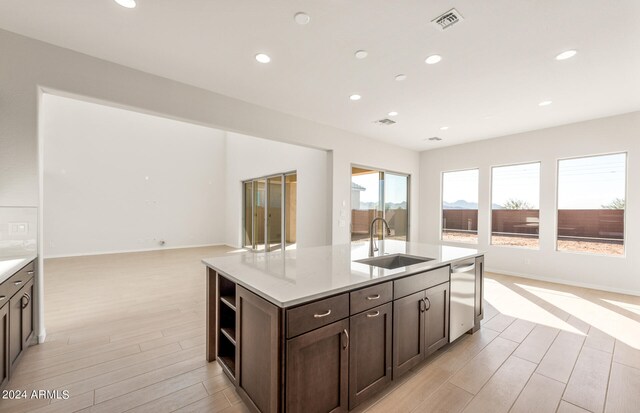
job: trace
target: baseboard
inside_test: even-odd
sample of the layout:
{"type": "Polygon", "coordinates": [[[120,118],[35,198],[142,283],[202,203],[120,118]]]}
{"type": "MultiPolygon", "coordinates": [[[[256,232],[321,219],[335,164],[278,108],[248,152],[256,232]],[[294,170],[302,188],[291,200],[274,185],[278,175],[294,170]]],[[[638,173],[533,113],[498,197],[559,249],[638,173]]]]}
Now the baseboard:
{"type": "Polygon", "coordinates": [[[145,252],[167,250],[181,249],[206,247],[227,246],[232,247],[225,243],[217,243],[213,244],[207,244],[189,245],[181,246],[161,247],[142,249],[122,250],[118,250],[95,252],[72,254],[48,255],[43,257],[44,259],[59,258],[66,258],[86,256],[102,255],[117,254],[128,253],[145,252]]]}
{"type": "Polygon", "coordinates": [[[636,296],[640,296],[640,291],[626,290],[595,284],[578,282],[569,280],[549,277],[543,277],[532,274],[523,273],[504,270],[496,269],[491,269],[486,267],[485,270],[487,272],[518,277],[531,279],[548,282],[591,289],[623,294],[636,296]]]}

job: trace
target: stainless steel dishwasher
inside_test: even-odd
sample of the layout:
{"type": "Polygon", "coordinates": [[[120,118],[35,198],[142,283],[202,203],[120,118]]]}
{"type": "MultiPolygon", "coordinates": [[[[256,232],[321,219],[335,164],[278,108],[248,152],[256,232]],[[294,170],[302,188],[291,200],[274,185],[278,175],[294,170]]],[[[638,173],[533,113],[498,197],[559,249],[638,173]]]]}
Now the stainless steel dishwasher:
{"type": "Polygon", "coordinates": [[[475,313],[475,257],[455,264],[451,269],[450,288],[450,321],[449,342],[452,342],[474,327],[475,313]]]}

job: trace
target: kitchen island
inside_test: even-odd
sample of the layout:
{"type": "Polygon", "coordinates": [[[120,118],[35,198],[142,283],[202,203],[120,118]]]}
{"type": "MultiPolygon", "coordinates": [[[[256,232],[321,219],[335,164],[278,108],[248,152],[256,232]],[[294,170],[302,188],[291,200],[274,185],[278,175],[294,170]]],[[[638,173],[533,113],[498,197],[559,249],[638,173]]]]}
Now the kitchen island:
{"type": "Polygon", "coordinates": [[[378,392],[464,332],[477,330],[482,316],[483,275],[484,259],[482,253],[474,249],[386,240],[378,242],[377,262],[358,262],[368,259],[369,244],[329,246],[270,252],[250,252],[203,260],[207,267],[207,360],[217,360],[249,407],[259,412],[297,412],[301,411],[334,412],[350,410],[378,392]]]}

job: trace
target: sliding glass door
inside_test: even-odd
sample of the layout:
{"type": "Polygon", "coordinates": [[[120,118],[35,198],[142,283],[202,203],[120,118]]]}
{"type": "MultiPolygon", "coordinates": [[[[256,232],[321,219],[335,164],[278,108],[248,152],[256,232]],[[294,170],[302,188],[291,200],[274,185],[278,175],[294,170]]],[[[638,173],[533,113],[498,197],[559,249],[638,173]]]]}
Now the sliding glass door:
{"type": "Polygon", "coordinates": [[[402,174],[354,166],[352,170],[351,195],[351,238],[352,242],[368,240],[371,223],[375,217],[383,217],[389,224],[392,233],[388,236],[383,229],[381,220],[375,226],[375,231],[378,239],[389,238],[407,241],[408,237],[409,176],[402,174]]]}
{"type": "Polygon", "coordinates": [[[295,226],[295,216],[296,210],[295,205],[297,185],[296,172],[281,174],[258,178],[243,182],[243,205],[244,209],[243,220],[243,246],[256,250],[262,250],[271,251],[294,246],[296,241],[295,226]]]}

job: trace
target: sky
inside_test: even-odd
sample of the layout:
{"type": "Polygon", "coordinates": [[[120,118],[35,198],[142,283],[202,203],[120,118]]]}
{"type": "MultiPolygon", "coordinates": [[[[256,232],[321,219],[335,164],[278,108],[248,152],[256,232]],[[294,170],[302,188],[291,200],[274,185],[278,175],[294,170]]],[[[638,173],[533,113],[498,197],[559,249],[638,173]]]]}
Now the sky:
{"type": "Polygon", "coordinates": [[[608,204],[616,198],[625,199],[626,181],[625,177],[626,167],[626,154],[615,154],[595,157],[560,160],[558,166],[559,179],[558,186],[558,208],[563,209],[596,209],[608,204]]]}
{"type": "Polygon", "coordinates": [[[519,200],[524,201],[534,209],[539,209],[539,201],[540,189],[539,185],[540,179],[540,163],[525,164],[497,167],[492,168],[492,204],[504,205],[509,200],[519,200]]]}
{"type": "Polygon", "coordinates": [[[443,201],[450,203],[460,200],[474,203],[478,203],[478,170],[476,169],[463,171],[447,172],[443,173],[443,201]]]}
{"type": "MultiPolygon", "coordinates": [[[[616,198],[625,199],[626,154],[606,155],[562,160],[558,161],[558,209],[599,209],[608,204],[616,198]]],[[[510,199],[524,200],[535,208],[539,208],[539,185],[540,163],[517,165],[492,168],[492,203],[501,205],[510,199]]],[[[478,203],[478,169],[465,171],[447,172],[443,173],[443,201],[450,203],[460,200],[478,203]]]]}

